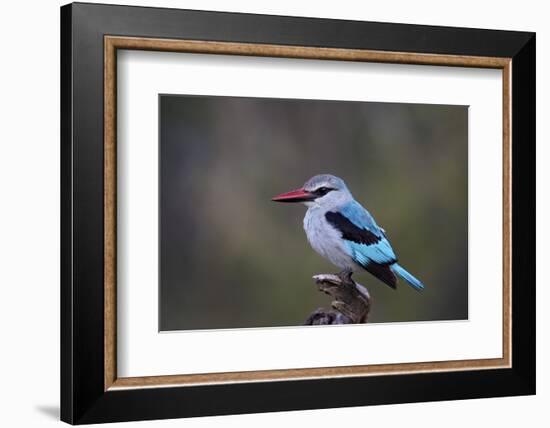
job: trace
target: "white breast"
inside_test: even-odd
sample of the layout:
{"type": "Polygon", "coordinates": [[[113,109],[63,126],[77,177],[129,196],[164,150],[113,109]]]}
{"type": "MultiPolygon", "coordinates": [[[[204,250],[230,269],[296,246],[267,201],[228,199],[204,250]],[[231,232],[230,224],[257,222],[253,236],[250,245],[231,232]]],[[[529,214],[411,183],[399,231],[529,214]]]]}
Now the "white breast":
{"type": "Polygon", "coordinates": [[[304,229],[311,247],[319,254],[341,269],[350,269],[355,271],[360,268],[347,253],[347,249],[339,231],[338,231],[331,225],[327,221],[325,217],[325,210],[317,207],[312,207],[308,209],[304,218],[304,229]]]}

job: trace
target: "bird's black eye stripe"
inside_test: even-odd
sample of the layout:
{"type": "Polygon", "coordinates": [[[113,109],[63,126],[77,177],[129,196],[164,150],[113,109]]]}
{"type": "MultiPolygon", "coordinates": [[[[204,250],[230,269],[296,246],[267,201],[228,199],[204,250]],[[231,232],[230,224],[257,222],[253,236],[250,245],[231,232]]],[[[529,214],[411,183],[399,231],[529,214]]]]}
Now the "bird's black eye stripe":
{"type": "Polygon", "coordinates": [[[330,192],[331,191],[335,190],[335,189],[327,187],[320,187],[313,192],[314,194],[319,196],[323,196],[330,192]]]}

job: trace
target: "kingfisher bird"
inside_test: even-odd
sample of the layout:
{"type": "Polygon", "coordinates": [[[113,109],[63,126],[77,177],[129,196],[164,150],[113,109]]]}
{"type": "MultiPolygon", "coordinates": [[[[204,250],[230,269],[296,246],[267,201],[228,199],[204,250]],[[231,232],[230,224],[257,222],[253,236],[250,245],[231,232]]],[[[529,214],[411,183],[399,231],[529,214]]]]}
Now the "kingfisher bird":
{"type": "Polygon", "coordinates": [[[392,288],[396,289],[397,275],[403,279],[416,290],[421,291],[425,285],[397,263],[397,258],[391,246],[384,229],[379,227],[372,215],[358,202],[354,198],[343,180],[330,174],[321,174],[310,178],[301,188],[273,197],[274,202],[303,203],[308,207],[303,224],[309,243],[314,250],[342,270],[339,275],[343,282],[352,283],[351,275],[355,272],[365,270],[392,288]]]}

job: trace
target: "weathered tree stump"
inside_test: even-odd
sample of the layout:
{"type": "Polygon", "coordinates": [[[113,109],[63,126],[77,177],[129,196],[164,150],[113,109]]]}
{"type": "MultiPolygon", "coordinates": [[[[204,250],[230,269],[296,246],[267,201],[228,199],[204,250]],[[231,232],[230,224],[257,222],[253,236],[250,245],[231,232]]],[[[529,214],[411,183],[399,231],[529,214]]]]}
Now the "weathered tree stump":
{"type": "Polygon", "coordinates": [[[312,277],[320,290],[334,299],[331,304],[332,310],[327,310],[320,308],[316,309],[305,321],[304,325],[358,324],[366,323],[368,318],[371,306],[371,298],[367,289],[350,278],[343,278],[337,275],[331,274],[320,274],[312,277]]]}

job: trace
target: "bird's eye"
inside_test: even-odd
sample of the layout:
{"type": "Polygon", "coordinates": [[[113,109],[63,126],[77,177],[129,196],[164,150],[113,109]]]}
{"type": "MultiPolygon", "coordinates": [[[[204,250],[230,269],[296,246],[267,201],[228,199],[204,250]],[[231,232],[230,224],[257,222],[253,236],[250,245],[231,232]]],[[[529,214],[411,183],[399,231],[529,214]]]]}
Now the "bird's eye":
{"type": "Polygon", "coordinates": [[[320,187],[314,192],[317,194],[321,196],[323,196],[327,194],[329,192],[333,190],[333,189],[326,187],[320,187]]]}

